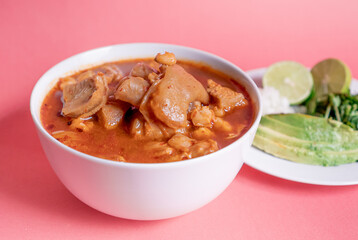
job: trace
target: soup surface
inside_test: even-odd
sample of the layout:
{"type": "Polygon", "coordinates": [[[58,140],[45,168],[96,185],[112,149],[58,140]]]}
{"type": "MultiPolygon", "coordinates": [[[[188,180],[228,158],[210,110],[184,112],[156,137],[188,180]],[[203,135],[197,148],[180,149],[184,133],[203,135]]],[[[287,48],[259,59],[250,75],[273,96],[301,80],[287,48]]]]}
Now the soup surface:
{"type": "Polygon", "coordinates": [[[173,53],[157,54],[155,59],[139,59],[108,63],[60,79],[55,87],[48,93],[41,107],[41,120],[44,127],[51,135],[64,144],[81,152],[98,157],[111,160],[141,163],[154,163],[178,161],[193,158],[212,153],[228,145],[236,140],[248,130],[252,124],[254,116],[253,103],[245,88],[229,77],[203,64],[176,60],[173,53]]]}

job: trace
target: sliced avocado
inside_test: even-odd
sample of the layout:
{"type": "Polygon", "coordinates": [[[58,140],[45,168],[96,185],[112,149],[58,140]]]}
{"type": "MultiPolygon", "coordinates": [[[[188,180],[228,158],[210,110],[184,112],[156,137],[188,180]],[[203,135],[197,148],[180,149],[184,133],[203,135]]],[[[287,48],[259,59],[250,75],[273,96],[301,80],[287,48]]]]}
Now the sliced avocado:
{"type": "Polygon", "coordinates": [[[263,116],[256,134],[253,144],[256,147],[275,156],[296,162],[316,165],[331,166],[354,162],[358,160],[358,131],[355,131],[348,126],[339,122],[322,118],[300,114],[276,114],[263,116]]]}

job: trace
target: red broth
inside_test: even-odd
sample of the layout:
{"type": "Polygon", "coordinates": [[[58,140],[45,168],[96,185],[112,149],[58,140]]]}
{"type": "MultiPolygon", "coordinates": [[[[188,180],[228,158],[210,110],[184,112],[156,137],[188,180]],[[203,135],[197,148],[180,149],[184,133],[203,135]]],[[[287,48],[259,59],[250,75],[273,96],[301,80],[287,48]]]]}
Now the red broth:
{"type": "MultiPolygon", "coordinates": [[[[163,157],[157,154],[157,150],[143,148],[150,140],[137,139],[132,136],[128,132],[125,121],[114,129],[108,130],[103,126],[95,115],[92,118],[93,125],[90,131],[80,131],[70,127],[72,119],[61,114],[63,105],[62,98],[62,92],[58,84],[48,93],[43,102],[41,109],[41,120],[43,125],[47,132],[66,145],[81,152],[97,157],[117,161],[123,161],[137,163],[157,163],[175,161],[179,159],[167,155],[163,157]],[[62,132],[67,134],[61,135],[62,132]]],[[[208,79],[211,79],[220,84],[244,95],[248,103],[244,107],[236,108],[225,115],[223,119],[229,123],[232,127],[232,131],[228,132],[215,129],[210,129],[214,133],[211,138],[217,142],[218,150],[230,144],[239,138],[250,128],[253,123],[255,114],[252,100],[244,87],[226,75],[209,67],[199,63],[183,61],[178,61],[178,64],[191,74],[206,88],[208,79]]],[[[121,61],[112,63],[120,68],[124,75],[128,75],[132,67],[139,62],[149,62],[151,59],[138,59],[134,60],[121,61]]],[[[91,68],[96,72],[101,66],[91,68]]],[[[156,142],[165,144],[166,140],[156,142]]],[[[81,73],[75,73],[74,78],[81,73]]],[[[184,157],[178,160],[183,160],[188,159],[184,157]]],[[[195,128],[191,128],[191,132],[195,128]]]]}

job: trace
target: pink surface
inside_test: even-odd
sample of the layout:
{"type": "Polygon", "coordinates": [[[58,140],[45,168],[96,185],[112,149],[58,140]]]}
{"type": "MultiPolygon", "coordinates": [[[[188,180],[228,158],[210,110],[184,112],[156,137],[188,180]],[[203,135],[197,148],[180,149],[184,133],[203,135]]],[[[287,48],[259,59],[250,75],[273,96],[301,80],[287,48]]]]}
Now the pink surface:
{"type": "Polygon", "coordinates": [[[312,1],[308,0],[234,1],[167,1],[71,1],[0,1],[0,67],[1,71],[0,90],[1,103],[0,110],[0,239],[123,239],[358,239],[358,186],[334,187],[317,186],[291,182],[267,175],[245,165],[226,192],[206,206],[185,216],[163,221],[133,221],[116,218],[103,214],[85,205],[68,192],[54,174],[42,150],[29,113],[29,99],[31,91],[38,78],[49,68],[58,62],[74,54],[90,49],[107,45],[132,42],[163,42],[189,46],[211,52],[229,60],[246,70],[266,66],[278,60],[295,60],[309,66],[327,57],[340,58],[350,66],[354,77],[358,75],[358,19],[357,14],[358,2],[354,0],[331,1],[323,0],[312,1]]]}

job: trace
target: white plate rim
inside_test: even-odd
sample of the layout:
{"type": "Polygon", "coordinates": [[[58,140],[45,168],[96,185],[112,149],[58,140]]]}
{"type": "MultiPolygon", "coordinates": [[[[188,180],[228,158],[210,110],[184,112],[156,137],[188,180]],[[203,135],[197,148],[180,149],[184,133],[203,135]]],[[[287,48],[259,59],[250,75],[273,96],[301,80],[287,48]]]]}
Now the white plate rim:
{"type": "MultiPolygon", "coordinates": [[[[256,147],[251,147],[248,152],[244,157],[246,164],[258,170],[280,178],[297,182],[317,185],[338,186],[353,185],[358,184],[358,163],[347,164],[338,166],[330,167],[316,166],[292,162],[273,156],[255,148],[256,147]]],[[[261,86],[262,77],[266,71],[266,67],[245,71],[255,82],[259,86],[261,86]]],[[[358,91],[358,81],[353,78],[351,85],[351,90],[356,94],[358,91]]]]}

